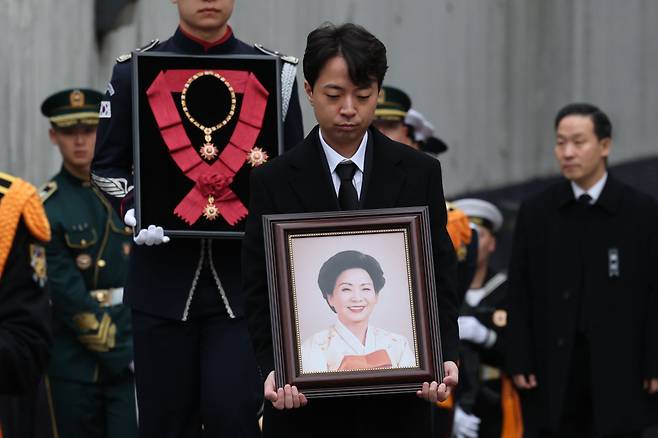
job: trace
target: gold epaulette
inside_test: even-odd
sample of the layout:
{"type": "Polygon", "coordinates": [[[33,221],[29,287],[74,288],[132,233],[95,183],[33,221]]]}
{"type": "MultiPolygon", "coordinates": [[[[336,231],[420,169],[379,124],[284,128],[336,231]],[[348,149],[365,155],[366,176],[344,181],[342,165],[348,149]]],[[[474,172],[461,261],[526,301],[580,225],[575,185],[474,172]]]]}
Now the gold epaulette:
{"type": "Polygon", "coordinates": [[[47,243],[51,237],[51,230],[40,198],[35,187],[19,178],[0,172],[0,180],[12,182],[8,187],[3,186],[3,195],[0,205],[0,241],[0,277],[2,274],[4,266],[11,249],[18,224],[22,215],[29,232],[36,238],[47,243]]]}
{"type": "Polygon", "coordinates": [[[268,55],[275,56],[279,57],[282,61],[295,65],[299,64],[299,59],[296,57],[290,55],[286,55],[274,50],[269,49],[264,47],[262,44],[257,43],[253,46],[263,53],[268,55]]]}
{"type": "MultiPolygon", "coordinates": [[[[156,39],[151,40],[150,42],[143,46],[135,49],[135,52],[144,52],[148,51],[152,49],[159,44],[160,40],[156,38],[156,39]]],[[[127,54],[122,54],[117,57],[116,60],[117,63],[123,63],[131,59],[132,55],[132,53],[125,53],[127,54]]]]}
{"type": "Polygon", "coordinates": [[[466,246],[471,242],[472,232],[468,218],[463,211],[453,207],[447,211],[447,221],[446,228],[451,239],[459,261],[462,261],[466,258],[467,252],[466,246]]]}

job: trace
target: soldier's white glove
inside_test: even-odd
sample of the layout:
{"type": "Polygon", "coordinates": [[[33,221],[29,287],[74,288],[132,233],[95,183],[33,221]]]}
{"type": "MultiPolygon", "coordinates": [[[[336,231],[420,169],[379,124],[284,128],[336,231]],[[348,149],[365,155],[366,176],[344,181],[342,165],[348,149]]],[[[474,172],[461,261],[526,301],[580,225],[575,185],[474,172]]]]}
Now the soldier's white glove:
{"type": "MultiPolygon", "coordinates": [[[[141,245],[145,244],[148,246],[157,245],[169,242],[170,238],[164,235],[163,227],[153,225],[149,225],[147,229],[140,229],[136,236],[133,239],[137,245],[141,245]]],[[[129,209],[124,216],[124,223],[134,229],[136,225],[135,213],[135,209],[129,209]]]]}
{"type": "Polygon", "coordinates": [[[458,404],[455,409],[453,424],[452,436],[456,438],[477,438],[479,433],[479,427],[481,419],[472,414],[469,414],[462,410],[458,404]]]}
{"type": "Polygon", "coordinates": [[[488,346],[495,344],[495,332],[489,329],[481,323],[479,321],[475,316],[460,316],[458,319],[459,335],[460,339],[470,341],[477,344],[485,344],[488,346]],[[493,336],[493,343],[491,339],[493,336]]]}

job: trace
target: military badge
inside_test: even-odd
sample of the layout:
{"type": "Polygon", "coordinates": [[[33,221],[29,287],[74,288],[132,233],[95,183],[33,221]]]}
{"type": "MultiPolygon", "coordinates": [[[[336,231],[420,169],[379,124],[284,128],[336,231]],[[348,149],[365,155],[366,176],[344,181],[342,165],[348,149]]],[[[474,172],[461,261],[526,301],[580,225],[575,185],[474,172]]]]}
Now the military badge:
{"type": "Polygon", "coordinates": [[[269,159],[267,152],[262,149],[258,147],[253,147],[247,155],[247,159],[249,163],[250,163],[252,167],[256,167],[261,165],[265,163],[269,159]]]}
{"type": "Polygon", "coordinates": [[[500,327],[505,327],[507,324],[507,313],[505,310],[499,309],[494,312],[492,316],[492,321],[495,326],[500,327]]]}
{"type": "Polygon", "coordinates": [[[47,279],[45,250],[43,246],[35,244],[30,244],[30,264],[33,270],[33,279],[40,287],[44,287],[47,279]]]}
{"type": "Polygon", "coordinates": [[[130,255],[131,249],[131,244],[127,242],[124,242],[122,245],[123,255],[127,257],[128,256],[130,255]]]}
{"type": "Polygon", "coordinates": [[[71,107],[76,108],[83,107],[85,104],[85,96],[83,92],[79,90],[75,90],[70,93],[69,98],[71,107]]]}
{"type": "Polygon", "coordinates": [[[92,258],[89,254],[85,253],[80,253],[76,258],[76,263],[77,267],[81,270],[85,270],[89,268],[92,264],[92,258]]]}

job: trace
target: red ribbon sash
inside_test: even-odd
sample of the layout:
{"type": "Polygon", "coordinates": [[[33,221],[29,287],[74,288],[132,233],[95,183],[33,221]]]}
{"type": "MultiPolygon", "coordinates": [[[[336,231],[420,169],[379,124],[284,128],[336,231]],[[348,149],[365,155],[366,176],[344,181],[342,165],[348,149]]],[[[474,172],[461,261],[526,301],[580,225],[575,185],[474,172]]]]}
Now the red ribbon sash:
{"type": "Polygon", "coordinates": [[[246,161],[248,152],[253,148],[261,129],[269,94],[253,73],[244,71],[222,70],[212,70],[228,80],[236,93],[243,95],[238,121],[229,142],[224,148],[215,162],[210,164],[202,160],[193,146],[184,128],[182,120],[175,103],[172,93],[182,91],[184,85],[191,76],[199,72],[198,70],[166,70],[160,72],[146,92],[150,106],[164,141],[172,158],[187,177],[196,183],[194,187],[181,201],[173,212],[188,224],[193,225],[199,218],[208,202],[208,197],[212,196],[219,212],[229,225],[234,225],[249,213],[246,208],[237,196],[230,188],[234,176],[246,161]]]}

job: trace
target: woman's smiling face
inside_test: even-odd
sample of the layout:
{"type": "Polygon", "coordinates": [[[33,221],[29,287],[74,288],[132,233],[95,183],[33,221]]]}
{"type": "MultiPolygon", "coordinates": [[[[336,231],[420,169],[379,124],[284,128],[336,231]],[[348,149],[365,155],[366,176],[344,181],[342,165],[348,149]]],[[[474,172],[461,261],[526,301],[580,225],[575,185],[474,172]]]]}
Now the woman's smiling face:
{"type": "Polygon", "coordinates": [[[332,293],[327,296],[328,303],[334,308],[341,323],[347,326],[368,320],[378,300],[378,293],[373,285],[373,281],[367,271],[361,268],[353,268],[345,270],[338,276],[332,293]]]}

